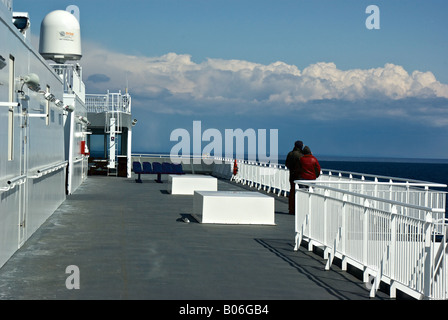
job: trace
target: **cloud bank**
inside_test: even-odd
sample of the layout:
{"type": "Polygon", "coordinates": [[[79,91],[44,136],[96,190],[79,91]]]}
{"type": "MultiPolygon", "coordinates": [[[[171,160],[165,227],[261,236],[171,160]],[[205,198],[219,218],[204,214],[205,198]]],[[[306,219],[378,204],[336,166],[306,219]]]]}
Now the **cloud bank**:
{"type": "Polygon", "coordinates": [[[159,57],[135,56],[111,52],[90,43],[84,51],[82,63],[86,82],[89,92],[99,93],[109,90],[124,90],[126,82],[133,97],[133,107],[148,109],[155,112],[179,114],[260,113],[283,113],[287,115],[296,112],[304,116],[322,120],[349,117],[398,117],[422,122],[435,126],[448,126],[448,85],[440,83],[431,72],[414,71],[410,73],[401,66],[389,63],[381,67],[366,69],[339,70],[333,62],[318,62],[300,70],[295,66],[278,61],[267,65],[241,60],[208,59],[199,63],[194,62],[189,54],[168,53],[159,57]]]}

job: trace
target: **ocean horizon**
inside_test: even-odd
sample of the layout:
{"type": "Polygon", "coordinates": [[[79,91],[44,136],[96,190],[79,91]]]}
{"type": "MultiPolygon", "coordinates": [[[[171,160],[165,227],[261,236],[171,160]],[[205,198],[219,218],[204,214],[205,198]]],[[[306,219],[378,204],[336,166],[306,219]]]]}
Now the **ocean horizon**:
{"type": "MultiPolygon", "coordinates": [[[[389,177],[408,179],[437,183],[448,185],[448,159],[416,158],[368,157],[370,156],[347,156],[319,155],[315,155],[320,164],[322,169],[329,170],[335,170],[389,177]]],[[[133,152],[132,155],[157,154],[169,155],[169,152],[133,152]]],[[[279,155],[278,164],[284,164],[287,155],[279,155]]],[[[448,191],[448,188],[440,188],[444,191],[448,191]]],[[[245,159],[249,158],[245,154],[245,159]]]]}
{"type": "MultiPolygon", "coordinates": [[[[448,159],[430,158],[416,158],[394,157],[389,157],[367,156],[351,156],[329,155],[324,155],[314,154],[316,158],[320,161],[341,161],[356,162],[360,161],[363,162],[387,162],[410,163],[437,163],[448,164],[448,159]]],[[[171,153],[168,151],[142,151],[134,152],[133,150],[132,154],[157,154],[168,155],[171,153]]],[[[287,154],[282,154],[278,156],[278,162],[283,164],[286,158],[287,154]]],[[[249,155],[245,154],[245,159],[247,159],[249,155]]]]}

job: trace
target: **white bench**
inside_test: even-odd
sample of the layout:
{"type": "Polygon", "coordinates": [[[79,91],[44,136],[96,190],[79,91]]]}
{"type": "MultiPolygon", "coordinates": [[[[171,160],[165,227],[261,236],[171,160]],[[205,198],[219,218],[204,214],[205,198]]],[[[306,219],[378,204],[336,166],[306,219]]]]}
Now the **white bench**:
{"type": "Polygon", "coordinates": [[[195,190],[213,191],[217,191],[217,178],[203,175],[198,175],[188,174],[186,175],[169,175],[170,188],[171,194],[193,195],[195,190]]]}
{"type": "Polygon", "coordinates": [[[195,191],[194,196],[193,211],[200,223],[233,224],[250,224],[275,225],[275,221],[274,198],[257,192],[217,191],[195,191]]]}

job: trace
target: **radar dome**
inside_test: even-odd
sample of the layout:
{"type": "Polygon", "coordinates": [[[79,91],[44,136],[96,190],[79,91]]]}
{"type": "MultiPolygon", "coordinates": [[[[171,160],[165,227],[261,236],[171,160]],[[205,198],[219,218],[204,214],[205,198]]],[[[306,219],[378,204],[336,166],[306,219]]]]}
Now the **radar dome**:
{"type": "Polygon", "coordinates": [[[74,15],[67,11],[61,10],[58,10],[48,13],[41,24],[39,52],[45,59],[49,59],[59,63],[64,63],[68,60],[78,60],[82,58],[81,45],[80,26],[78,21],[74,15]]]}

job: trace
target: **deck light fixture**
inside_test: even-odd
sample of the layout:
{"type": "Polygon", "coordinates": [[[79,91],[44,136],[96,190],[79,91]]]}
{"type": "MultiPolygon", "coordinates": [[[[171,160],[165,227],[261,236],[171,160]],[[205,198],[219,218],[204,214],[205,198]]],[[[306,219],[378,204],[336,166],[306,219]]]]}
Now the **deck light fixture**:
{"type": "Polygon", "coordinates": [[[63,109],[69,112],[73,112],[75,109],[76,108],[72,105],[67,105],[63,107],[63,109]]]}
{"type": "Polygon", "coordinates": [[[29,89],[35,92],[39,92],[40,88],[40,83],[39,85],[40,80],[38,75],[34,73],[31,73],[26,76],[21,78],[21,82],[22,80],[24,84],[26,84],[29,89]]]}
{"type": "Polygon", "coordinates": [[[52,94],[48,92],[44,94],[44,98],[49,101],[51,102],[55,102],[56,100],[55,96],[52,94]]]}
{"type": "Polygon", "coordinates": [[[79,121],[87,125],[90,125],[90,122],[87,120],[88,119],[82,116],[79,116],[78,119],[79,121]]]}

